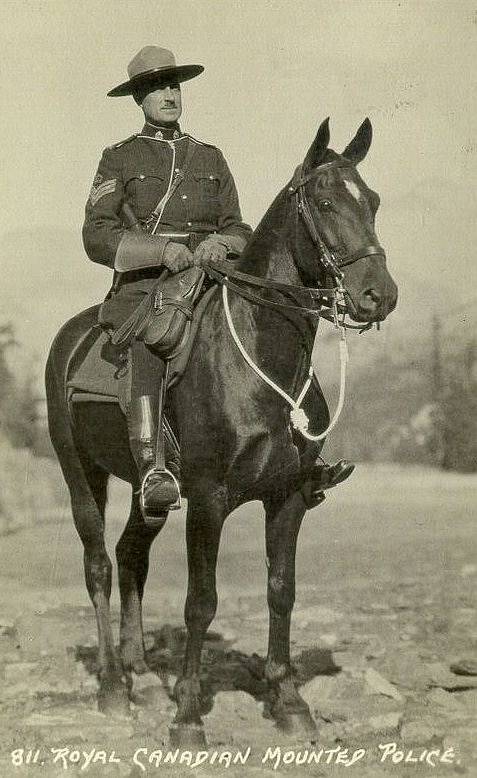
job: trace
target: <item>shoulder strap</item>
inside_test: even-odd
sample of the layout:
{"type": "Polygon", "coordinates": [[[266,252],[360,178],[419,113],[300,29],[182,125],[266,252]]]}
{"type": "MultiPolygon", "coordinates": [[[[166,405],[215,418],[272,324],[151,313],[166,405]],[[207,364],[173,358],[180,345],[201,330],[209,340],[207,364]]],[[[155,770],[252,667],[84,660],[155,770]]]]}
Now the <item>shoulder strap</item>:
{"type": "Polygon", "coordinates": [[[168,190],[158,203],[146,221],[146,227],[148,227],[154,222],[154,226],[151,231],[152,235],[156,231],[166,205],[185,178],[185,172],[189,169],[191,162],[196,150],[196,145],[189,142],[182,168],[175,173],[172,183],[168,190]]]}
{"type": "Polygon", "coordinates": [[[135,133],[127,138],[112,145],[107,148],[113,149],[117,149],[130,142],[135,139],[138,135],[138,133],[135,133]]]}

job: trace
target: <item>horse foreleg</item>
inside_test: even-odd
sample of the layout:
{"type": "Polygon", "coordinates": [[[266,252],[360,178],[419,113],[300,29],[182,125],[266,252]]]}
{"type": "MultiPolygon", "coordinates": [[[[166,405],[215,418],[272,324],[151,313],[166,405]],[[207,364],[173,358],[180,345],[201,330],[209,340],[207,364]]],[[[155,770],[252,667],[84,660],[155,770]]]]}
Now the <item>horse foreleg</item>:
{"type": "Polygon", "coordinates": [[[112,565],[106,550],[104,539],[104,512],[106,501],[107,474],[103,471],[87,462],[83,462],[82,472],[69,481],[74,522],[84,546],[84,562],[85,578],[88,592],[95,609],[98,631],[98,675],[99,681],[98,706],[102,712],[129,712],[129,704],[126,685],[121,663],[115,648],[110,615],[110,604],[112,565]]]}
{"type": "Polygon", "coordinates": [[[293,677],[290,659],[290,631],[291,615],[295,599],[295,559],[298,534],[306,509],[302,494],[298,492],[287,497],[276,495],[264,501],[266,512],[266,547],[268,571],[267,599],[269,610],[269,637],[268,652],[265,667],[265,676],[270,687],[272,701],[271,712],[279,727],[286,731],[314,731],[315,726],[308,707],[297,691],[293,677]]]}
{"type": "Polygon", "coordinates": [[[138,495],[133,493],[131,508],[128,521],[123,533],[116,547],[121,605],[120,644],[120,651],[123,669],[127,672],[133,671],[138,674],[146,673],[148,669],[145,658],[142,617],[142,599],[148,571],[150,546],[162,527],[149,528],[145,524],[141,512],[138,495]]]}
{"type": "Polygon", "coordinates": [[[178,708],[177,713],[170,731],[172,745],[176,747],[205,747],[205,741],[201,712],[200,666],[202,646],[206,632],[216,613],[217,602],[216,581],[216,565],[221,533],[226,514],[226,499],[216,491],[214,493],[212,484],[190,496],[187,519],[188,589],[185,610],[185,619],[187,630],[187,641],[182,676],[177,682],[174,690],[178,708]]]}

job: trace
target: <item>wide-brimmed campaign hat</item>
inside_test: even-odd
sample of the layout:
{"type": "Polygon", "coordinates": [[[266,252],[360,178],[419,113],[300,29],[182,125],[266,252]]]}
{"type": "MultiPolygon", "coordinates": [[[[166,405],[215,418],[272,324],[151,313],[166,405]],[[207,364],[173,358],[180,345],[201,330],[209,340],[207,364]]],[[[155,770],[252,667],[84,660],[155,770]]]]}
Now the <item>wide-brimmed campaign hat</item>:
{"type": "Polygon", "coordinates": [[[194,78],[205,70],[202,65],[176,65],[174,54],[170,51],[158,46],[150,45],[142,48],[130,62],[127,69],[129,80],[119,85],[108,92],[110,97],[131,95],[136,89],[149,83],[160,85],[171,81],[182,82],[194,78]]]}

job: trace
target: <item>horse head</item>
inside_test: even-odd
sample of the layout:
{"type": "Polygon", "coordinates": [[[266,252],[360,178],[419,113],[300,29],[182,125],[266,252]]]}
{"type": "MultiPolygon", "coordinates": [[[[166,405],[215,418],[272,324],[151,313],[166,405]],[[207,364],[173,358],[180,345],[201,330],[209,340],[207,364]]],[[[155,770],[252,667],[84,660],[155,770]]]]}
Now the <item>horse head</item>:
{"type": "Polygon", "coordinates": [[[357,322],[369,322],[382,321],[395,307],[397,300],[397,287],[387,269],[384,249],[380,246],[375,229],[375,218],[380,200],[378,194],[368,187],[359,174],[356,168],[366,155],[371,145],[372,127],[369,119],[365,119],[354,137],[340,155],[329,148],[329,122],[327,118],[321,125],[302,165],[298,168],[288,189],[289,195],[296,198],[296,204],[293,254],[296,266],[305,284],[311,286],[327,286],[330,278],[339,279],[344,289],[347,313],[357,322]]]}

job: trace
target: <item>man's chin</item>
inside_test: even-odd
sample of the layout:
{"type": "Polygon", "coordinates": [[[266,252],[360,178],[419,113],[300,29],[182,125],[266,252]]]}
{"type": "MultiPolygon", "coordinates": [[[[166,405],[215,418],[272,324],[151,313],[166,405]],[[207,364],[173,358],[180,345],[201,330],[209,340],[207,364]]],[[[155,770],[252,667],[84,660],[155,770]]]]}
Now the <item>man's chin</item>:
{"type": "Polygon", "coordinates": [[[174,110],[175,111],[162,112],[158,115],[153,116],[145,114],[146,121],[154,125],[161,126],[176,124],[180,118],[181,112],[174,110]]]}

